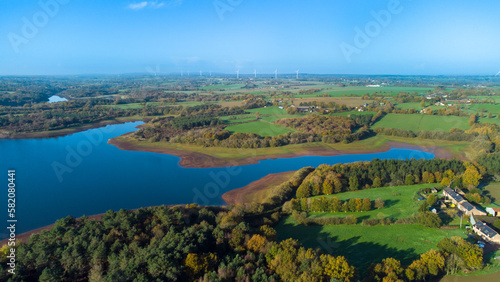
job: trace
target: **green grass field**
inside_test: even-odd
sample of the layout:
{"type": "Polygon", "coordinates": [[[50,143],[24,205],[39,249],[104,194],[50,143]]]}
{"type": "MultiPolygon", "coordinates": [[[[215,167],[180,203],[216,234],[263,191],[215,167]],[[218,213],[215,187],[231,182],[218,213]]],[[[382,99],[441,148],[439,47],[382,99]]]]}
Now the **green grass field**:
{"type": "Polygon", "coordinates": [[[268,122],[273,122],[280,119],[287,118],[295,118],[303,116],[305,116],[305,114],[301,114],[291,115],[287,113],[287,111],[278,107],[272,106],[274,107],[269,107],[253,109],[248,110],[246,111],[254,114],[258,112],[261,116],[261,120],[268,122]]]}
{"type": "MultiPolygon", "coordinates": [[[[418,87],[371,87],[353,86],[345,87],[331,86],[330,89],[323,89],[317,93],[304,95],[300,94],[295,97],[314,97],[325,93],[330,96],[335,97],[354,95],[361,96],[365,94],[381,93],[388,96],[392,96],[396,95],[400,92],[405,92],[413,94],[415,92],[419,94],[425,93],[430,90],[434,90],[434,88],[418,87]]],[[[307,88],[320,88],[322,87],[313,87],[307,88]]]]}
{"type": "Polygon", "coordinates": [[[493,118],[479,118],[479,122],[481,123],[485,123],[500,124],[500,119],[496,116],[493,118]]]}
{"type": "Polygon", "coordinates": [[[432,229],[417,225],[390,225],[384,226],[380,225],[374,226],[349,225],[325,226],[306,226],[300,225],[290,216],[282,220],[276,227],[278,234],[278,239],[283,240],[289,238],[293,238],[298,240],[307,247],[312,248],[320,248],[333,255],[343,255],[363,274],[371,263],[378,262],[385,258],[392,257],[400,260],[405,265],[410,264],[413,260],[418,259],[419,255],[431,249],[436,249],[436,245],[442,238],[454,236],[460,236],[465,238],[464,230],[456,229],[432,229]]]}
{"type": "Polygon", "coordinates": [[[231,132],[253,133],[258,134],[261,136],[276,136],[284,134],[295,130],[293,129],[282,126],[264,121],[255,121],[253,122],[243,123],[229,126],[225,128],[227,130],[231,132]]]}
{"type": "Polygon", "coordinates": [[[457,128],[465,130],[469,129],[468,118],[464,117],[448,116],[433,116],[422,114],[388,114],[373,125],[372,128],[378,127],[411,130],[415,132],[422,131],[448,131],[453,128],[457,128]]]}
{"type": "Polygon", "coordinates": [[[217,90],[222,89],[231,90],[242,89],[240,88],[246,85],[244,84],[226,84],[220,85],[222,84],[219,84],[215,85],[208,86],[202,87],[200,87],[200,89],[205,90],[217,90]]]}
{"type": "Polygon", "coordinates": [[[476,113],[476,111],[480,113],[484,109],[486,113],[486,116],[488,113],[492,113],[494,115],[492,116],[497,116],[500,112],[500,104],[494,104],[496,105],[490,104],[472,104],[470,105],[466,105],[466,109],[470,111],[472,113],[476,113]]]}
{"type": "MultiPolygon", "coordinates": [[[[280,240],[291,238],[297,239],[307,247],[319,248],[334,255],[343,255],[363,273],[371,263],[379,262],[384,258],[391,257],[401,260],[403,264],[408,264],[418,258],[420,254],[437,247],[435,246],[442,238],[454,236],[466,237],[464,230],[456,229],[436,229],[428,228],[418,225],[388,225],[364,226],[360,224],[354,225],[342,225],[308,226],[300,225],[290,216],[282,220],[276,228],[280,240]]],[[[416,200],[418,191],[424,188],[433,187],[438,184],[423,184],[421,185],[386,187],[369,189],[332,195],[325,197],[337,197],[342,200],[347,200],[353,198],[369,198],[373,200],[380,197],[386,201],[386,206],[381,209],[366,212],[344,213],[310,213],[310,217],[345,216],[353,214],[358,217],[359,223],[363,219],[382,217],[388,217],[394,219],[405,218],[417,212],[420,203],[416,200]]]]}
{"type": "Polygon", "coordinates": [[[364,219],[369,219],[383,217],[387,217],[395,220],[401,218],[405,218],[410,216],[418,211],[419,202],[415,200],[418,191],[424,188],[432,188],[439,184],[420,184],[422,185],[400,186],[367,189],[358,191],[341,193],[332,195],[324,196],[328,198],[333,197],[337,197],[343,201],[353,198],[369,198],[373,201],[378,198],[382,198],[386,203],[385,207],[381,209],[376,209],[365,212],[356,212],[318,213],[310,213],[310,217],[329,217],[333,216],[340,217],[344,217],[348,215],[353,215],[357,216],[359,222],[364,219]]]}
{"type": "Polygon", "coordinates": [[[496,182],[498,183],[491,183],[484,187],[484,190],[488,191],[491,196],[493,197],[494,201],[495,202],[500,204],[500,182],[496,182]]]}
{"type": "MultiPolygon", "coordinates": [[[[422,110],[425,107],[422,107],[420,103],[414,102],[410,103],[397,103],[395,106],[398,108],[407,110],[412,108],[418,111],[422,110]]],[[[430,106],[432,110],[436,110],[444,108],[447,108],[444,106],[429,105],[429,103],[427,103],[425,108],[429,107],[430,106]]]]}

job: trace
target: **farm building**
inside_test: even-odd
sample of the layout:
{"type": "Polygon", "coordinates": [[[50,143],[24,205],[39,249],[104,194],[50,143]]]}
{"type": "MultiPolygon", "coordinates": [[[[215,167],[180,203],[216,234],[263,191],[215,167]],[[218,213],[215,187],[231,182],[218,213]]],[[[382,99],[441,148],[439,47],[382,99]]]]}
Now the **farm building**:
{"type": "Polygon", "coordinates": [[[315,107],[307,106],[298,106],[296,107],[298,111],[307,112],[311,111],[312,107],[313,108],[315,107]]]}
{"type": "Polygon", "coordinates": [[[454,204],[458,204],[463,201],[464,201],[464,198],[462,197],[452,189],[448,187],[443,190],[443,195],[450,199],[454,204]]]}
{"type": "Polygon", "coordinates": [[[462,211],[467,215],[486,215],[486,213],[485,212],[480,210],[473,205],[466,201],[462,201],[462,202],[458,204],[458,209],[462,211]]]}
{"type": "Polygon", "coordinates": [[[483,222],[481,221],[477,221],[473,226],[473,230],[483,239],[492,243],[500,244],[500,235],[494,230],[483,222]]]}
{"type": "Polygon", "coordinates": [[[495,208],[487,207],[486,210],[487,213],[493,216],[500,217],[500,208],[495,208]]]}
{"type": "Polygon", "coordinates": [[[443,195],[450,199],[453,203],[457,205],[458,209],[463,212],[467,215],[485,215],[487,214],[483,211],[478,209],[478,208],[471,204],[451,188],[448,187],[443,190],[443,195]]]}

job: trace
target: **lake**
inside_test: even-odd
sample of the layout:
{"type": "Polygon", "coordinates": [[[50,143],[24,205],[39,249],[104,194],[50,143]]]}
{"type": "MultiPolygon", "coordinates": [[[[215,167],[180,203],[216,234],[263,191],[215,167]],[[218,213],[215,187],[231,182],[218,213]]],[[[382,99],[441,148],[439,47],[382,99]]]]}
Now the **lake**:
{"type": "MultiPolygon", "coordinates": [[[[16,169],[16,211],[18,221],[16,230],[18,234],[54,223],[55,220],[71,215],[75,217],[102,213],[108,210],[131,209],[155,205],[196,203],[206,205],[220,205],[225,203],[220,196],[227,191],[242,187],[269,174],[299,169],[306,166],[316,166],[323,164],[347,163],[357,161],[368,161],[374,158],[384,159],[433,158],[433,154],[415,150],[395,149],[382,153],[321,157],[315,156],[264,160],[257,164],[224,168],[186,168],[179,165],[180,158],[171,155],[143,152],[124,151],[106,143],[108,139],[133,131],[141,122],[133,122],[89,130],[58,138],[9,140],[0,138],[0,170],[4,178],[4,189],[0,197],[1,203],[7,203],[7,169],[16,169]]],[[[1,237],[6,238],[5,231],[1,231],[1,237]]],[[[4,209],[4,218],[8,214],[4,209]]]]}
{"type": "Polygon", "coordinates": [[[49,98],[48,102],[50,103],[54,103],[59,102],[68,101],[67,99],[56,95],[54,95],[50,97],[49,98]]]}

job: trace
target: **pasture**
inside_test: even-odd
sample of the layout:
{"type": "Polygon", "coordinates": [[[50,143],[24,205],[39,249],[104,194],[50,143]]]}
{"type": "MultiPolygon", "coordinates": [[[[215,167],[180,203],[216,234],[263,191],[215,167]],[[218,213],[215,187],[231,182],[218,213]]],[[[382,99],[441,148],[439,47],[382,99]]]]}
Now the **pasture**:
{"type": "MultiPolygon", "coordinates": [[[[373,87],[355,86],[341,87],[332,85],[331,87],[321,89],[320,91],[313,94],[297,94],[296,97],[314,97],[320,95],[326,94],[332,97],[337,97],[353,95],[356,96],[362,96],[365,94],[382,94],[385,96],[395,96],[400,92],[424,94],[429,91],[433,91],[435,88],[425,87],[373,87]]],[[[305,89],[316,88],[321,88],[314,86],[310,86],[305,89]]]]}
{"type": "Polygon", "coordinates": [[[363,219],[384,218],[389,218],[395,220],[408,217],[417,212],[418,212],[419,202],[415,200],[418,191],[425,188],[432,188],[439,184],[420,184],[422,185],[400,186],[387,187],[367,189],[330,195],[316,196],[319,197],[328,197],[326,198],[336,197],[343,201],[353,198],[369,198],[372,202],[378,198],[382,198],[385,202],[385,208],[377,209],[365,212],[343,212],[321,213],[309,213],[311,217],[344,217],[350,215],[355,215],[360,223],[363,219]]]}
{"type": "Polygon", "coordinates": [[[227,130],[231,132],[253,133],[257,134],[261,136],[271,136],[271,137],[285,134],[292,131],[296,130],[289,128],[283,126],[268,122],[264,121],[253,121],[255,122],[250,122],[232,125],[225,128],[227,130]]]}
{"type": "Polygon", "coordinates": [[[308,226],[300,225],[290,216],[283,219],[276,227],[278,234],[278,240],[284,240],[290,238],[297,239],[305,246],[311,248],[320,248],[327,253],[344,256],[359,270],[364,272],[373,263],[379,262],[385,258],[392,257],[401,261],[403,265],[408,265],[414,260],[419,258],[419,255],[431,249],[436,249],[436,245],[441,239],[453,236],[460,236],[465,238],[464,230],[456,229],[441,229],[429,228],[418,225],[382,225],[372,226],[350,225],[342,225],[308,226]]]}
{"type": "Polygon", "coordinates": [[[467,117],[445,116],[433,116],[422,114],[388,114],[372,126],[372,128],[380,127],[410,130],[415,132],[422,131],[443,131],[448,132],[450,129],[455,128],[466,130],[470,128],[468,123],[469,119],[467,117]]]}

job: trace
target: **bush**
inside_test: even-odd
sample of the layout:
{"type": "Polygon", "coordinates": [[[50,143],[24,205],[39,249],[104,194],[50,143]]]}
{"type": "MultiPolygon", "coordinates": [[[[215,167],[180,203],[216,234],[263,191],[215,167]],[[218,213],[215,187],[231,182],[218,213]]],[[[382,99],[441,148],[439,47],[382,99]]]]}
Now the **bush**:
{"type": "Polygon", "coordinates": [[[384,200],[381,198],[377,198],[374,203],[374,207],[378,209],[383,208],[384,208],[385,204],[384,200]]]}
{"type": "Polygon", "coordinates": [[[437,228],[441,226],[442,222],[439,216],[438,215],[428,211],[424,212],[419,212],[416,216],[415,218],[417,223],[424,226],[431,228],[437,228]]]}

